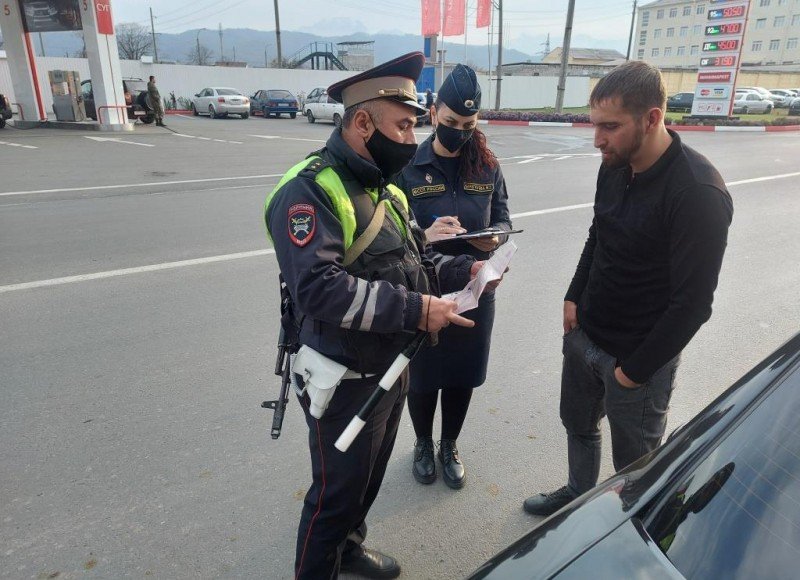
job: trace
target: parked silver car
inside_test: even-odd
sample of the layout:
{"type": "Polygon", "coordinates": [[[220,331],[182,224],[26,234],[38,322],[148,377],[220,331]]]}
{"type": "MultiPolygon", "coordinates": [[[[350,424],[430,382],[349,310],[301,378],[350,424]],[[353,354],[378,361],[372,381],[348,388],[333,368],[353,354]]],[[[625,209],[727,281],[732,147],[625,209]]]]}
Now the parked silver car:
{"type": "Polygon", "coordinates": [[[771,100],[754,91],[735,92],[733,111],[734,114],[770,114],[775,106],[771,100]]]}
{"type": "Polygon", "coordinates": [[[775,107],[788,107],[791,101],[797,96],[795,92],[790,90],[784,89],[771,89],[770,93],[775,104],[775,107]]]}
{"type": "Polygon", "coordinates": [[[344,105],[337,102],[324,91],[316,94],[312,98],[307,98],[304,107],[304,113],[309,123],[314,123],[318,120],[332,121],[336,127],[340,127],[344,113],[344,105]]]}
{"type": "Polygon", "coordinates": [[[192,100],[192,110],[194,115],[207,114],[212,118],[226,117],[230,114],[238,115],[243,119],[248,118],[250,113],[250,99],[244,95],[238,90],[233,88],[219,87],[204,88],[201,92],[196,94],[192,100]]]}

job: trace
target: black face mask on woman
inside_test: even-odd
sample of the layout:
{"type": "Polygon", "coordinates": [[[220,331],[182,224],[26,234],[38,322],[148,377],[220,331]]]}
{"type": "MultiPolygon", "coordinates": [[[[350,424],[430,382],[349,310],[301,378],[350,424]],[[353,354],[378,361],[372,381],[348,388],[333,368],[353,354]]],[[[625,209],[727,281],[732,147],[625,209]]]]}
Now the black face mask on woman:
{"type": "Polygon", "coordinates": [[[474,129],[464,130],[460,130],[447,126],[442,123],[438,123],[436,127],[436,138],[449,152],[454,153],[461,149],[472,137],[474,129]]]}
{"type": "Polygon", "coordinates": [[[410,144],[400,143],[393,140],[385,136],[377,127],[373,122],[375,130],[371,136],[365,143],[367,149],[385,180],[390,180],[393,176],[401,171],[411,160],[414,156],[417,150],[417,145],[414,143],[410,144]]]}

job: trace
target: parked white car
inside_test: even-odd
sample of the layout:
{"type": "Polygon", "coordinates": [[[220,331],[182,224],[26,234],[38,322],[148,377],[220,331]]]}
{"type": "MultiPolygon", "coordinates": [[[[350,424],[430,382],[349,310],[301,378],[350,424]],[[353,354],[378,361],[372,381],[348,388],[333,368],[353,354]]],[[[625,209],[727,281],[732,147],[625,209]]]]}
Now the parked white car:
{"type": "Polygon", "coordinates": [[[746,114],[766,114],[771,113],[774,106],[773,102],[755,91],[748,91],[744,92],[736,92],[734,98],[733,113],[746,114]]]}
{"type": "Polygon", "coordinates": [[[238,115],[243,119],[248,118],[250,113],[250,99],[237,89],[224,87],[209,87],[196,94],[192,101],[192,110],[194,115],[208,114],[211,118],[226,117],[230,114],[238,115]]]}
{"type": "Polygon", "coordinates": [[[769,89],[776,107],[788,107],[791,102],[797,95],[795,92],[787,89],[769,89]]]}
{"type": "Polygon", "coordinates": [[[332,121],[336,127],[340,127],[344,113],[344,105],[335,101],[324,91],[316,93],[312,92],[310,98],[307,98],[304,107],[304,113],[309,123],[314,123],[318,120],[332,121]]]}

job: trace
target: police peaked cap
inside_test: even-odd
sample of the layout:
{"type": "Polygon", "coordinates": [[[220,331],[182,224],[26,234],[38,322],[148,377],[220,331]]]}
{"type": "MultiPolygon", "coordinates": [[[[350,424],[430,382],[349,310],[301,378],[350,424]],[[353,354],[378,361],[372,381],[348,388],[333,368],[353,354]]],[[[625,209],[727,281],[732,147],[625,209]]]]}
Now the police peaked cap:
{"type": "Polygon", "coordinates": [[[412,52],[396,58],[356,75],[335,83],[328,88],[328,95],[336,101],[344,104],[345,109],[361,103],[380,98],[388,98],[422,111],[428,110],[418,104],[415,84],[420,75],[425,62],[425,58],[422,52],[412,52]]]}
{"type": "Polygon", "coordinates": [[[438,92],[437,98],[457,114],[463,116],[471,116],[479,112],[481,100],[481,89],[478,83],[475,71],[471,68],[459,63],[444,81],[438,92]]]}

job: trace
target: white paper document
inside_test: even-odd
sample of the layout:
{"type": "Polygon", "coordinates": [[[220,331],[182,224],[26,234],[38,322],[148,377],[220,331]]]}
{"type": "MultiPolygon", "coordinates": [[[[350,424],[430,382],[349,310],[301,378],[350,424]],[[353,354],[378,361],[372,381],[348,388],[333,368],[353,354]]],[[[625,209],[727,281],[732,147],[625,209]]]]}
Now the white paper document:
{"type": "Polygon", "coordinates": [[[490,259],[483,266],[476,277],[469,282],[462,290],[444,295],[441,298],[455,301],[458,305],[457,310],[458,314],[471,310],[478,306],[478,301],[486,286],[489,282],[500,279],[508,266],[517,248],[513,241],[509,241],[498,248],[490,259]]]}

